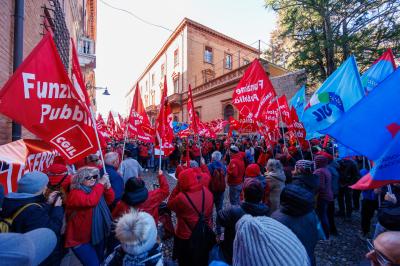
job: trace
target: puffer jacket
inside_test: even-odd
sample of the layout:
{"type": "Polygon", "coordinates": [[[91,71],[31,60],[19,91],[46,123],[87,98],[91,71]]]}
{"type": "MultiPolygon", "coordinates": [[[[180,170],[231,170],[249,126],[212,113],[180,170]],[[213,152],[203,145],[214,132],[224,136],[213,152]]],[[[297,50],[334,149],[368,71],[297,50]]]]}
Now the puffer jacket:
{"type": "Polygon", "coordinates": [[[319,168],[314,171],[314,174],[318,176],[320,181],[320,184],[318,192],[319,192],[318,197],[319,200],[333,201],[332,182],[332,177],[330,171],[325,167],[323,168],[319,168]]]}
{"type": "Polygon", "coordinates": [[[284,172],[282,171],[278,171],[280,172],[267,172],[266,174],[266,178],[268,186],[268,188],[267,192],[270,205],[270,209],[271,213],[278,209],[280,204],[280,195],[285,185],[286,178],[284,172]]]}
{"type": "Polygon", "coordinates": [[[235,154],[231,154],[230,162],[227,169],[227,179],[228,185],[238,185],[242,183],[243,181],[245,170],[245,165],[244,160],[243,153],[240,152],[235,154]]]}
{"type": "Polygon", "coordinates": [[[237,222],[243,215],[248,214],[255,216],[267,216],[269,212],[269,209],[267,205],[260,203],[259,204],[246,202],[242,202],[239,206],[231,206],[227,208],[220,210],[217,214],[217,218],[221,226],[225,228],[224,235],[224,240],[220,244],[221,249],[225,259],[230,264],[232,264],[233,250],[233,244],[236,233],[235,226],[237,222]]]}
{"type": "Polygon", "coordinates": [[[318,226],[319,221],[314,209],[314,195],[309,191],[297,185],[289,184],[283,189],[281,196],[281,204],[279,209],[272,213],[271,218],[273,218],[290,228],[295,235],[297,236],[304,246],[313,265],[315,265],[314,249],[319,239],[318,226]]]}

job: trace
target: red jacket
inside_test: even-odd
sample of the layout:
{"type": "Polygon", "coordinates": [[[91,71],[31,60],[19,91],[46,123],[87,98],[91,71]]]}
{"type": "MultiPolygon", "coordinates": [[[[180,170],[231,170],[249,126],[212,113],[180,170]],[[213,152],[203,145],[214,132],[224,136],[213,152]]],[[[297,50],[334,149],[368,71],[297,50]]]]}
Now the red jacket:
{"type": "Polygon", "coordinates": [[[201,156],[200,149],[195,145],[193,145],[190,149],[190,153],[192,157],[192,158],[199,157],[201,156]]]}
{"type": "Polygon", "coordinates": [[[227,169],[227,179],[228,185],[238,185],[242,183],[243,181],[245,170],[245,164],[243,158],[243,154],[240,152],[235,154],[231,153],[231,159],[227,169]]]}
{"type": "Polygon", "coordinates": [[[120,217],[125,213],[128,212],[131,207],[133,207],[138,210],[146,212],[153,216],[157,225],[159,216],[158,211],[159,205],[168,197],[169,193],[169,186],[165,176],[163,175],[158,176],[160,188],[153,190],[148,192],[148,197],[146,201],[135,206],[130,206],[122,200],[118,202],[112,213],[113,219],[116,219],[120,217]]]}
{"type": "Polygon", "coordinates": [[[206,187],[209,188],[209,185],[211,180],[211,176],[208,168],[206,164],[205,166],[204,164],[199,167],[195,168],[193,168],[196,172],[198,175],[198,181],[206,187]]]}
{"type": "Polygon", "coordinates": [[[144,157],[148,157],[148,147],[144,145],[141,145],[139,148],[139,156],[144,157]]]}
{"type": "Polygon", "coordinates": [[[90,243],[91,239],[93,209],[97,206],[103,194],[108,205],[114,201],[114,192],[111,188],[106,190],[102,184],[96,184],[92,189],[92,191],[88,194],[79,189],[72,189],[67,196],[66,205],[66,211],[67,223],[65,236],[66,240],[65,245],[66,248],[77,246],[81,244],[90,243]]]}
{"type": "Polygon", "coordinates": [[[193,230],[198,220],[198,215],[191,205],[182,191],[185,191],[196,207],[198,211],[201,211],[202,199],[202,188],[204,191],[204,213],[205,219],[209,226],[212,227],[213,196],[209,190],[197,181],[195,170],[191,169],[186,169],[181,174],[177,185],[171,194],[167,205],[169,209],[176,213],[177,221],[175,230],[176,236],[182,239],[189,239],[193,230]]]}

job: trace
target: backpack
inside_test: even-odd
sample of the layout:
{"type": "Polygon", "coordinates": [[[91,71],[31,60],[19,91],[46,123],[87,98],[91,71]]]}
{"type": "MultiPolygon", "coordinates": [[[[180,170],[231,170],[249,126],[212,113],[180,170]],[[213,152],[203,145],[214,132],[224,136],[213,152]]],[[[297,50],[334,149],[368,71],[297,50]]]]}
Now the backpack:
{"type": "Polygon", "coordinates": [[[201,212],[199,212],[188,195],[184,191],[183,194],[185,195],[193,209],[195,210],[199,218],[194,228],[191,228],[185,220],[186,225],[191,229],[192,233],[188,241],[188,252],[191,256],[192,261],[191,265],[208,265],[209,252],[216,242],[216,238],[215,234],[211,228],[207,224],[205,220],[204,213],[204,200],[205,202],[204,188],[202,188],[202,208],[201,212]]]}
{"type": "Polygon", "coordinates": [[[41,208],[42,207],[40,204],[36,203],[31,203],[27,204],[18,209],[11,217],[7,218],[0,218],[0,233],[6,233],[11,232],[12,225],[15,219],[26,209],[31,206],[37,206],[41,208]]]}
{"type": "Polygon", "coordinates": [[[172,221],[171,212],[167,207],[167,204],[163,201],[160,205],[158,210],[159,214],[159,221],[160,221],[162,225],[161,230],[161,237],[164,241],[171,238],[175,235],[174,228],[172,221]]]}
{"type": "Polygon", "coordinates": [[[225,175],[223,169],[220,167],[214,169],[212,174],[211,179],[209,186],[211,192],[217,193],[224,192],[226,187],[225,175]]]}

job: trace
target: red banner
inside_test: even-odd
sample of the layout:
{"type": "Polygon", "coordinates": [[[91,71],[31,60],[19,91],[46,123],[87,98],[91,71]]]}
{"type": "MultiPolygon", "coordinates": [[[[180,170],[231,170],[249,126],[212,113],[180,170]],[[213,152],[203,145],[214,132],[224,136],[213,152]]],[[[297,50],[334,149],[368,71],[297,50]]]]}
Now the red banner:
{"type": "Polygon", "coordinates": [[[34,134],[53,145],[68,162],[72,163],[96,152],[96,139],[94,129],[92,125],[91,116],[87,108],[81,92],[77,92],[71,82],[59,56],[52,36],[48,33],[39,43],[7,82],[0,92],[0,112],[25,127],[34,134]]]}
{"type": "Polygon", "coordinates": [[[255,59],[247,69],[244,74],[234,91],[232,98],[233,103],[239,111],[241,119],[257,119],[262,113],[265,108],[269,105],[276,95],[276,93],[266,73],[258,60],[259,59],[255,59]]]}
{"type": "Polygon", "coordinates": [[[166,76],[164,76],[164,86],[163,88],[159,114],[157,120],[157,124],[156,128],[159,138],[162,139],[162,147],[164,151],[164,155],[170,155],[166,152],[173,150],[172,139],[173,141],[173,128],[172,123],[173,119],[170,106],[169,105],[167,93],[167,83],[166,76]]]}
{"type": "Polygon", "coordinates": [[[149,143],[154,142],[154,133],[150,132],[153,131],[150,125],[149,119],[146,112],[142,101],[138,84],[137,84],[130,112],[128,119],[128,131],[130,136],[136,137],[141,141],[149,143]]]}
{"type": "Polygon", "coordinates": [[[112,114],[110,110],[109,113],[107,120],[107,127],[109,135],[114,138],[116,137],[116,127],[114,119],[112,114]]]}
{"type": "Polygon", "coordinates": [[[194,134],[199,134],[199,119],[196,113],[194,108],[194,104],[192,96],[192,90],[190,85],[189,83],[188,92],[187,110],[188,114],[188,121],[190,129],[192,129],[194,134]]]}

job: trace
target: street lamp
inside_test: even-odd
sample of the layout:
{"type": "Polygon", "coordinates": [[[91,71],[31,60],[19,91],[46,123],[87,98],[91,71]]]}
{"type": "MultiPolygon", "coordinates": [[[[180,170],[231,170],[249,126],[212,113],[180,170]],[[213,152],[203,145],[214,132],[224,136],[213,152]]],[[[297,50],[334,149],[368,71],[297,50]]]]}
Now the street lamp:
{"type": "Polygon", "coordinates": [[[107,87],[99,87],[93,86],[89,84],[86,84],[86,88],[87,90],[91,89],[100,90],[104,90],[104,93],[103,91],[102,95],[109,96],[110,94],[107,87]]]}

